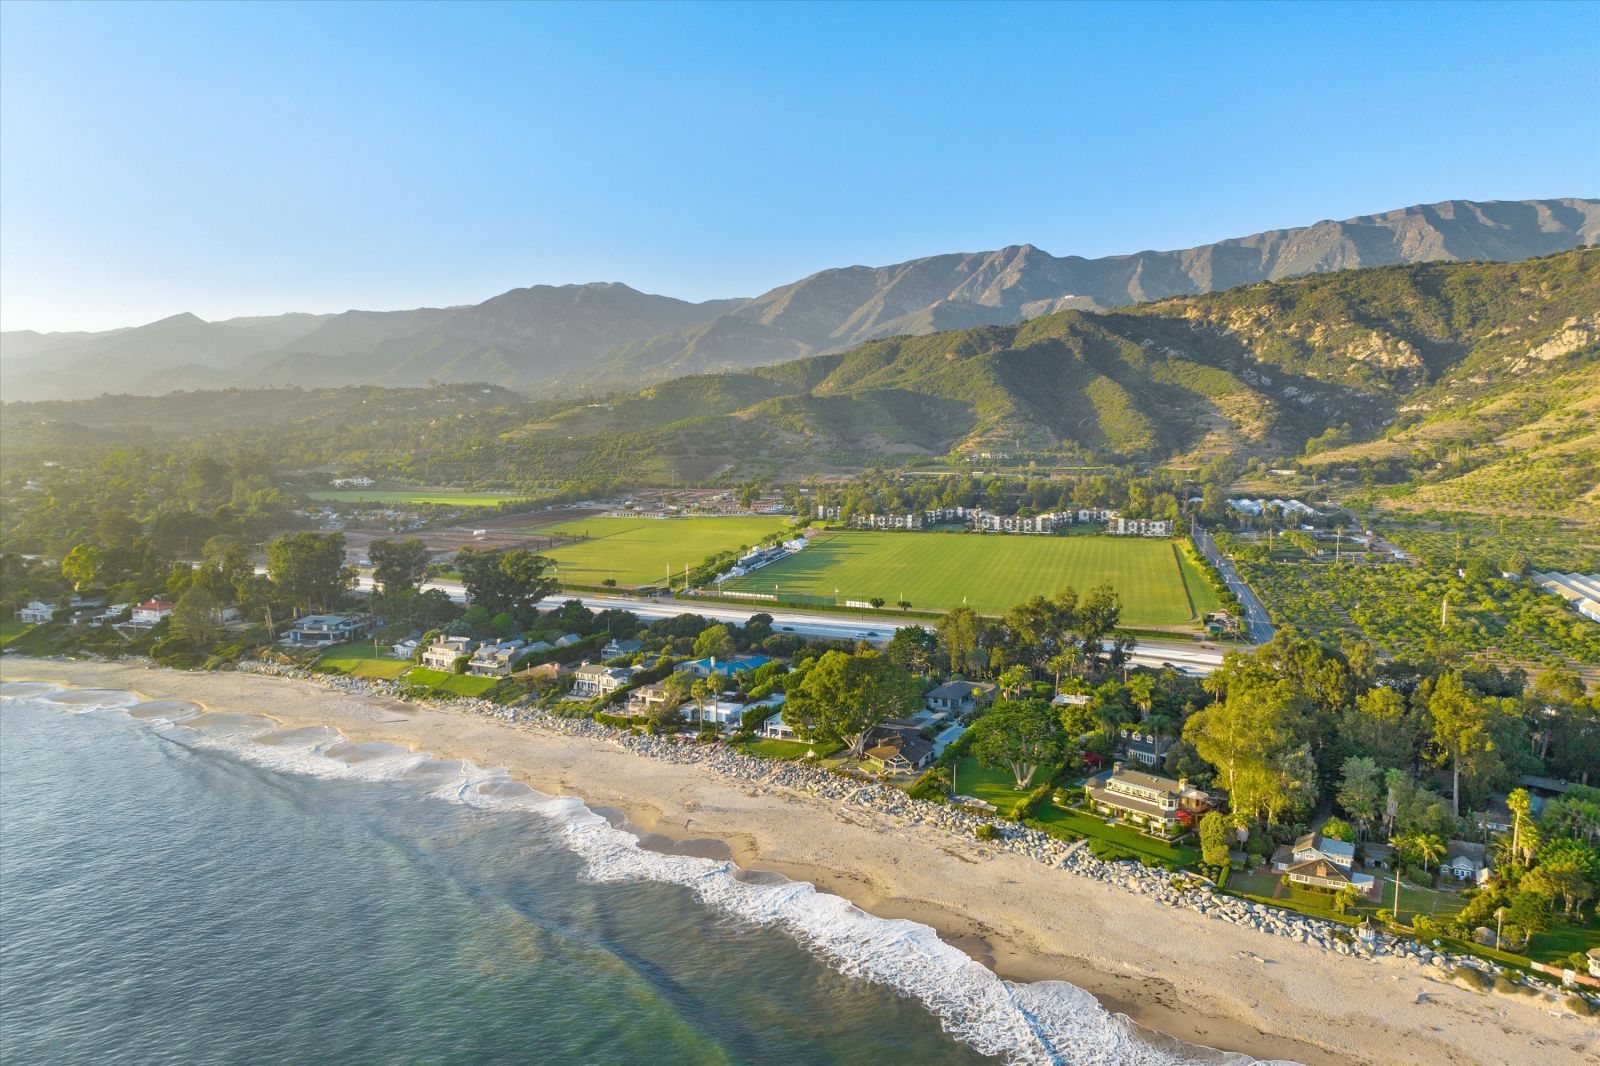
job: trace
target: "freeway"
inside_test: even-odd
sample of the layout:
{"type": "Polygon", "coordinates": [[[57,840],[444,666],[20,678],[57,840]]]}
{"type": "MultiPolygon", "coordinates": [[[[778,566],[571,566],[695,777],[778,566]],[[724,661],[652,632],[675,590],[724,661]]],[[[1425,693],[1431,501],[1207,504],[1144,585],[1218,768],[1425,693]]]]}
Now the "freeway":
{"type": "MultiPolygon", "coordinates": [[[[758,605],[725,606],[664,598],[634,598],[621,595],[555,595],[537,605],[547,611],[575,598],[592,610],[625,610],[645,618],[662,618],[691,613],[719,621],[741,624],[756,612],[772,616],[774,628],[781,632],[823,639],[857,640],[880,644],[888,642],[899,628],[907,625],[927,627],[922,622],[875,618],[854,619],[826,613],[764,608],[758,605]]],[[[1131,658],[1135,664],[1152,667],[1170,666],[1188,673],[1204,674],[1214,671],[1221,663],[1225,649],[1209,644],[1140,640],[1131,658]]],[[[444,590],[456,602],[466,601],[464,586],[455,581],[429,581],[423,588],[444,590]]],[[[359,587],[370,590],[371,581],[368,575],[361,575],[359,587]]]]}
{"type": "Polygon", "coordinates": [[[1217,569],[1245,611],[1245,619],[1249,639],[1256,644],[1268,642],[1273,638],[1274,631],[1268,611],[1254,592],[1242,579],[1231,561],[1222,553],[1209,533],[1197,527],[1195,531],[1195,543],[1217,569]]]}

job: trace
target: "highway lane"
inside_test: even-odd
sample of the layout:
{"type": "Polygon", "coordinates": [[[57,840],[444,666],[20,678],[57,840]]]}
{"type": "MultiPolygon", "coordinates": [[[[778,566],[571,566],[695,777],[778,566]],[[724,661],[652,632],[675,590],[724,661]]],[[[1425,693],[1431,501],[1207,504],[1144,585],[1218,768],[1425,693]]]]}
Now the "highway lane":
{"type": "MultiPolygon", "coordinates": [[[[656,619],[692,613],[721,622],[741,624],[757,612],[771,615],[776,630],[807,637],[887,643],[901,626],[932,627],[923,621],[882,618],[853,619],[840,615],[743,605],[729,606],[664,598],[634,598],[622,595],[559,594],[546,599],[537,606],[549,611],[574,598],[593,611],[625,610],[645,618],[656,619]]],[[[1189,673],[1208,674],[1220,665],[1226,649],[1213,645],[1192,643],[1140,640],[1131,659],[1135,664],[1153,667],[1171,666],[1189,673]]],[[[455,602],[466,602],[465,588],[458,582],[439,580],[425,583],[423,588],[444,590],[455,602]]],[[[362,574],[358,588],[371,590],[370,576],[362,574]]]]}

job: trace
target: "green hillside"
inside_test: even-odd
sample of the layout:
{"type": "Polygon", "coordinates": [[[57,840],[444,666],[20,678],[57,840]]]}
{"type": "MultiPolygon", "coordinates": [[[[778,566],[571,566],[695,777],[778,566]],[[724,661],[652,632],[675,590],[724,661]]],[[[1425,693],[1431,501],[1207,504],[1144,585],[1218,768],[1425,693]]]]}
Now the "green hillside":
{"type": "MultiPolygon", "coordinates": [[[[927,456],[1017,453],[1104,462],[1202,460],[1218,453],[1288,457],[1355,444],[1388,441],[1409,455],[1404,434],[1451,412],[1500,403],[1500,431],[1515,435],[1549,413],[1523,403],[1545,383],[1562,380],[1586,389],[1600,372],[1600,249],[1580,250],[1513,264],[1462,263],[1400,266],[1312,276],[1104,313],[1066,311],[1021,323],[874,341],[849,351],[749,371],[681,378],[602,405],[575,407],[507,434],[526,464],[578,467],[593,475],[597,456],[628,454],[639,468],[669,477],[783,475],[840,470],[927,456]]],[[[1561,424],[1563,441],[1594,422],[1592,403],[1561,424]]]]}

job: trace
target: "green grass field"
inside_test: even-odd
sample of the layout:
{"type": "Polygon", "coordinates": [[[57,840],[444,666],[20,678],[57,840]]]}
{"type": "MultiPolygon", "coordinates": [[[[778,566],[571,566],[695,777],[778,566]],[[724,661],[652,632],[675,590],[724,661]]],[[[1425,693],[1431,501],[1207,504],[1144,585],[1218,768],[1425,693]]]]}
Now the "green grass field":
{"type": "Polygon", "coordinates": [[[0,622],[0,647],[5,646],[23,635],[33,628],[30,623],[12,620],[11,621],[0,622]]]}
{"type": "Polygon", "coordinates": [[[364,641],[333,646],[323,652],[317,661],[318,665],[330,667],[353,677],[393,680],[412,668],[410,660],[393,658],[376,651],[371,643],[364,641]]]}
{"type": "MultiPolygon", "coordinates": [[[[818,597],[838,601],[883,598],[891,607],[903,598],[922,609],[948,609],[965,603],[981,613],[1000,614],[1014,604],[1039,594],[1053,595],[1069,585],[1081,592],[1108,581],[1122,598],[1124,626],[1184,626],[1195,617],[1173,544],[1169,541],[1101,536],[1063,537],[991,534],[839,532],[816,538],[804,552],[726,585],[729,590],[777,593],[783,598],[818,597]]],[[[1199,573],[1191,568],[1190,589],[1202,614],[1216,599],[1199,573]]]]}
{"type": "Polygon", "coordinates": [[[432,504],[463,507],[489,507],[526,498],[517,494],[506,494],[471,492],[454,492],[446,490],[403,490],[351,489],[318,491],[307,494],[311,499],[322,502],[390,504],[432,504]]]}
{"type": "Polygon", "coordinates": [[[541,535],[589,536],[588,539],[543,552],[557,563],[557,578],[570,583],[596,585],[612,577],[622,587],[661,583],[670,568],[680,579],[685,566],[696,567],[709,556],[757,543],[762,537],[784,528],[788,520],[780,517],[734,517],[661,518],[587,518],[539,529],[541,535]]]}
{"type": "Polygon", "coordinates": [[[437,692],[465,696],[478,696],[494,687],[500,679],[449,673],[415,666],[402,678],[406,684],[425,686],[437,692]]]}

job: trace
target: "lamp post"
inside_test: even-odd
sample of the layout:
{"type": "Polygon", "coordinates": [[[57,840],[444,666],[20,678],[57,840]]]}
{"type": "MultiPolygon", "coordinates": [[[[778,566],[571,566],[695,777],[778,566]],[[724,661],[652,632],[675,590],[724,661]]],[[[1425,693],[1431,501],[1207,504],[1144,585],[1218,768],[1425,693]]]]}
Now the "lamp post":
{"type": "Polygon", "coordinates": [[[1505,907],[1498,907],[1496,913],[1497,917],[1496,938],[1495,946],[1498,951],[1501,947],[1501,933],[1503,925],[1503,918],[1505,911],[1505,907]]]}

